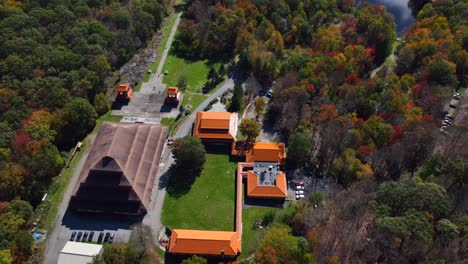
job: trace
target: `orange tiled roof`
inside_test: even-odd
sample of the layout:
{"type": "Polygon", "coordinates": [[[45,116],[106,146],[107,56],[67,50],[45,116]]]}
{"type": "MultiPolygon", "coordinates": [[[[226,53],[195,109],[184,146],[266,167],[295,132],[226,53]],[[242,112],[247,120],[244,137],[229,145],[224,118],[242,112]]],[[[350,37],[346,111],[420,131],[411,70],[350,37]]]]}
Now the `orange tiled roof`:
{"type": "Polygon", "coordinates": [[[285,164],[286,153],[285,152],[285,147],[283,143],[258,142],[254,144],[254,145],[251,151],[247,152],[246,157],[246,162],[264,161],[277,162],[282,165],[285,164]]]}
{"type": "Polygon", "coordinates": [[[197,116],[195,122],[194,132],[194,136],[198,137],[202,139],[235,139],[237,131],[237,113],[221,112],[197,112],[197,116]]]}
{"type": "Polygon", "coordinates": [[[227,256],[237,256],[240,252],[240,241],[236,232],[220,231],[190,230],[178,229],[173,229],[169,244],[169,252],[173,253],[188,254],[217,255],[222,255],[222,251],[227,256]]]}
{"type": "Polygon", "coordinates": [[[120,84],[119,86],[118,84],[117,91],[119,92],[123,92],[128,91],[130,87],[129,84],[120,84]]]}
{"type": "Polygon", "coordinates": [[[167,92],[165,93],[172,95],[177,95],[177,94],[179,91],[178,87],[168,87],[167,92]]]}
{"type": "Polygon", "coordinates": [[[286,178],[284,172],[280,171],[276,178],[276,185],[269,186],[263,185],[259,185],[258,176],[252,171],[247,171],[247,195],[253,197],[270,197],[283,198],[287,197],[286,178]]]}

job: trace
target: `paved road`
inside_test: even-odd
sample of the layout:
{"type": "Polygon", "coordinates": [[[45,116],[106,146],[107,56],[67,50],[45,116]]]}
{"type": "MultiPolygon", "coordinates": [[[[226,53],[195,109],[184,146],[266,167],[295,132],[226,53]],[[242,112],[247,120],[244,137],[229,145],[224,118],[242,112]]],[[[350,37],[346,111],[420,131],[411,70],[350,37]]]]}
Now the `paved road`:
{"type": "MultiPolygon", "coordinates": [[[[71,229],[63,225],[64,217],[68,207],[68,202],[72,194],[73,188],[77,183],[80,173],[89,153],[90,148],[88,148],[77,165],[58,209],[57,217],[54,225],[48,233],[45,250],[43,263],[57,263],[58,257],[60,252],[69,238],[71,229]]],[[[160,90],[166,87],[161,84],[162,78],[161,74],[162,68],[175,35],[180,19],[182,13],[178,13],[176,20],[172,29],[161,58],[156,74],[152,74],[150,81],[142,86],[141,92],[145,94],[154,94],[158,92],[152,89],[155,86],[160,90]]],[[[165,188],[162,192],[158,191],[159,188],[154,188],[152,200],[156,210],[149,210],[148,216],[144,218],[144,223],[146,223],[153,227],[157,227],[161,226],[160,219],[160,215],[165,194],[165,188]],[[157,204],[153,202],[157,200],[157,204]],[[156,221],[153,225],[152,221],[156,221]],[[147,223],[149,219],[151,222],[147,223]]],[[[159,185],[160,176],[167,172],[172,162],[172,158],[170,154],[170,150],[163,149],[163,155],[162,160],[166,162],[166,166],[162,166],[155,181],[155,185],[159,185]]],[[[96,134],[89,137],[89,145],[93,144],[96,134]]],[[[116,243],[118,238],[119,234],[118,233],[116,237],[116,243]]]]}
{"type": "Polygon", "coordinates": [[[178,128],[174,136],[174,138],[178,138],[183,137],[190,134],[192,129],[192,125],[194,122],[196,117],[196,113],[204,110],[205,107],[214,99],[219,97],[225,92],[229,89],[233,89],[234,87],[234,81],[232,78],[228,78],[230,79],[225,80],[221,87],[207,97],[207,99],[200,104],[197,108],[192,111],[189,117],[185,119],[185,120],[178,128]]]}
{"type": "Polygon", "coordinates": [[[162,84],[163,74],[161,74],[163,67],[171,46],[181,18],[182,12],[177,14],[176,20],[172,29],[169,36],[168,40],[164,49],[156,71],[154,74],[152,74],[148,82],[142,84],[140,92],[145,93],[149,93],[154,92],[158,93],[160,92],[164,92],[166,86],[162,84]]]}
{"type": "MultiPolygon", "coordinates": [[[[61,239],[61,236],[65,235],[62,229],[62,220],[68,206],[68,202],[71,196],[74,187],[77,183],[81,170],[88,156],[90,148],[89,146],[86,151],[77,165],[68,186],[67,187],[62,200],[58,208],[57,217],[54,224],[52,228],[48,233],[48,237],[47,237],[43,263],[47,264],[52,263],[57,263],[59,254],[65,244],[67,239],[65,240],[61,239]]],[[[89,136],[89,141],[87,144],[90,146],[93,144],[96,134],[89,136]]]]}
{"type": "MultiPolygon", "coordinates": [[[[62,220],[66,212],[73,189],[78,180],[79,174],[88,156],[89,148],[79,162],[64,195],[64,197],[59,207],[56,223],[48,235],[49,236],[46,242],[46,249],[44,263],[56,263],[60,252],[68,239],[70,230],[62,225],[62,220]]],[[[166,147],[163,151],[160,165],[157,176],[155,180],[155,186],[152,194],[150,207],[143,220],[143,224],[150,226],[153,233],[154,242],[157,243],[159,231],[162,229],[161,214],[166,192],[166,188],[170,167],[173,161],[170,149],[166,147]]],[[[234,88],[234,83],[233,79],[227,79],[221,86],[221,87],[207,97],[205,101],[198,106],[182,123],[176,133],[175,138],[183,137],[190,134],[197,112],[201,111],[214,99],[220,96],[229,89],[234,88]]],[[[155,86],[159,88],[163,86],[161,83],[162,79],[161,72],[170,47],[172,43],[178,25],[180,21],[181,13],[178,13],[177,17],[159,64],[157,72],[151,76],[150,81],[142,86],[141,92],[148,93],[156,93],[151,88],[155,86]],[[143,90],[144,86],[151,90],[143,90]]],[[[90,139],[90,145],[94,142],[95,134],[90,139]]]]}
{"type": "MultiPolygon", "coordinates": [[[[154,244],[158,245],[158,236],[163,226],[161,220],[162,210],[166,193],[166,189],[168,178],[170,174],[170,167],[174,160],[173,159],[170,148],[166,147],[163,151],[161,161],[151,199],[150,209],[148,211],[143,220],[143,224],[150,226],[153,233],[154,244]]],[[[206,100],[197,107],[191,114],[191,115],[182,122],[173,138],[178,138],[186,136],[191,133],[192,125],[195,120],[197,111],[201,111],[214,99],[221,96],[224,92],[234,87],[234,83],[233,79],[227,79],[218,90],[208,96],[206,100]]]]}

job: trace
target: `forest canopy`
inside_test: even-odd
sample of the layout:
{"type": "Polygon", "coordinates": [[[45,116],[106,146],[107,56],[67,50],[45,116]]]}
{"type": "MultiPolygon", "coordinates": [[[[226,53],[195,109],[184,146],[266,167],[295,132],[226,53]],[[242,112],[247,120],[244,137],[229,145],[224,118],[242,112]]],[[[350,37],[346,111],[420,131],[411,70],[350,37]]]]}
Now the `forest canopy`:
{"type": "MultiPolygon", "coordinates": [[[[298,202],[287,219],[274,220],[293,229],[277,235],[288,242],[305,237],[308,250],[298,253],[265,242],[278,227],[273,225],[258,244],[254,260],[259,263],[306,263],[305,254],[320,263],[361,262],[411,263],[441,260],[451,263],[466,259],[466,209],[466,168],[468,131],[461,126],[454,126],[447,136],[439,133],[440,124],[447,112],[444,108],[454,93],[466,87],[468,65],[467,40],[468,24],[463,11],[468,9],[468,1],[409,1],[417,20],[402,37],[397,38],[393,16],[382,6],[349,0],[317,1],[254,0],[232,1],[215,1],[193,0],[190,4],[174,44],[177,54],[188,57],[221,60],[237,59],[245,77],[254,76],[265,88],[273,91],[265,116],[288,148],[288,175],[297,175],[305,172],[332,180],[342,189],[328,194],[323,207],[316,202],[298,202]]],[[[245,98],[254,98],[262,92],[245,90],[245,98]]]]}
{"type": "Polygon", "coordinates": [[[139,49],[145,46],[159,27],[167,10],[167,3],[162,1],[143,0],[121,1],[86,0],[66,1],[0,0],[0,216],[1,220],[0,240],[0,251],[3,259],[12,259],[16,263],[24,263],[31,253],[31,236],[26,232],[28,240],[24,240],[23,228],[27,228],[31,215],[12,216],[10,207],[20,203],[36,205],[49,186],[53,177],[58,175],[65,163],[67,151],[78,141],[83,139],[95,126],[97,115],[96,110],[102,115],[103,96],[105,80],[113,70],[117,69],[122,65],[139,49]],[[20,239],[26,248],[24,252],[18,250],[18,245],[20,239]]]}

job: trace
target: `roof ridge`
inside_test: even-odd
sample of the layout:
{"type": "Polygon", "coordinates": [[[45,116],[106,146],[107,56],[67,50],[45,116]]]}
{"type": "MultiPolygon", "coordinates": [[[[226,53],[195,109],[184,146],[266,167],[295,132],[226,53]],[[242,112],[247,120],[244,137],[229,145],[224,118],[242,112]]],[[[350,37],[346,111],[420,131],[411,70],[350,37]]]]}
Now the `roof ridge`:
{"type": "MultiPolygon", "coordinates": [[[[150,178],[149,176],[145,184],[148,184],[148,181],[151,179],[151,175],[154,173],[155,175],[158,171],[159,170],[154,171],[155,166],[153,166],[155,160],[159,159],[159,162],[162,154],[163,154],[163,149],[161,151],[161,156],[156,154],[160,152],[158,150],[161,148],[164,148],[165,144],[157,144],[155,152],[155,155],[153,155],[153,158],[151,163],[152,165],[149,172],[150,178]]],[[[165,129],[162,125],[158,130],[159,134],[158,141],[156,142],[160,142],[161,137],[165,134],[163,130],[165,129]]],[[[146,187],[143,193],[143,197],[145,198],[148,190],[147,191],[146,187]]],[[[156,174],[153,180],[153,182],[156,178],[156,174]]],[[[159,168],[159,164],[155,167],[159,168]]],[[[151,129],[156,127],[154,127],[152,125],[151,129]]]]}
{"type": "MultiPolygon", "coordinates": [[[[141,199],[142,203],[147,207],[146,197],[147,195],[147,191],[148,191],[146,187],[148,183],[148,182],[152,177],[151,178],[152,173],[154,160],[157,155],[153,155],[153,157],[151,160],[151,165],[146,175],[145,186],[142,196],[143,199],[141,199]]],[[[142,152],[142,156],[144,156],[146,152],[147,150],[148,152],[149,141],[151,138],[150,136],[156,127],[152,126],[149,127],[148,135],[145,142],[145,146],[142,152]]],[[[139,165],[137,171],[137,175],[141,168],[140,164],[144,160],[142,159],[144,158],[140,159],[139,165]]],[[[155,132],[160,134],[161,134],[161,133],[160,129],[155,132]]],[[[159,146],[154,147],[156,148],[155,152],[156,154],[156,151],[159,146]]],[[[160,138],[159,134],[158,140],[160,138]]],[[[156,141],[159,142],[159,141],[160,140],[156,141]]]]}
{"type": "MultiPolygon", "coordinates": [[[[116,137],[115,136],[115,135],[119,129],[118,127],[117,127],[114,133],[114,135],[111,140],[110,143],[110,144],[105,152],[106,156],[110,156],[110,150],[111,150],[114,143],[116,137]]],[[[112,126],[112,124],[110,122],[104,121],[101,127],[101,129],[106,126],[108,125],[112,126]]]]}
{"type": "MultiPolygon", "coordinates": [[[[134,137],[133,136],[132,144],[130,149],[129,154],[127,157],[127,159],[123,173],[125,177],[126,177],[130,184],[132,189],[137,196],[140,200],[141,203],[143,203],[143,200],[139,193],[140,192],[135,191],[135,183],[134,185],[137,175],[137,174],[139,167],[137,167],[137,171],[136,171],[133,179],[129,179],[127,172],[128,163],[131,158],[131,157],[135,151],[134,150],[136,143],[135,145],[135,140],[136,142],[138,136],[142,130],[141,128],[143,127],[140,123],[137,127],[137,131],[134,137]]],[[[140,163],[142,159],[140,157],[140,163]]],[[[142,157],[143,155],[144,151],[143,153],[142,151],[142,157]]],[[[146,149],[146,145],[145,143],[145,147],[146,149]]]]}

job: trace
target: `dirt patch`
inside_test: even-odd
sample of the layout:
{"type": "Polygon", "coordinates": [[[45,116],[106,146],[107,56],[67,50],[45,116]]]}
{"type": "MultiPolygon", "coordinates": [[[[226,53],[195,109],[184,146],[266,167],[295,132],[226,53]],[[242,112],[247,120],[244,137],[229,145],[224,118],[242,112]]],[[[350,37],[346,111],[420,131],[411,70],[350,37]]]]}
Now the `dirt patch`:
{"type": "Polygon", "coordinates": [[[130,83],[132,87],[136,87],[138,83],[142,83],[144,75],[150,66],[156,58],[158,54],[157,48],[160,44],[163,38],[163,34],[159,31],[157,31],[150,42],[147,47],[141,49],[126,63],[117,71],[113,72],[106,80],[106,85],[107,93],[108,97],[113,99],[115,96],[115,87],[117,83],[130,83]]]}
{"type": "Polygon", "coordinates": [[[121,81],[122,79],[134,86],[142,82],[145,73],[149,67],[154,61],[158,53],[157,48],[160,44],[162,40],[163,35],[158,32],[148,46],[140,51],[136,54],[125,64],[120,68],[119,72],[121,81]]]}

